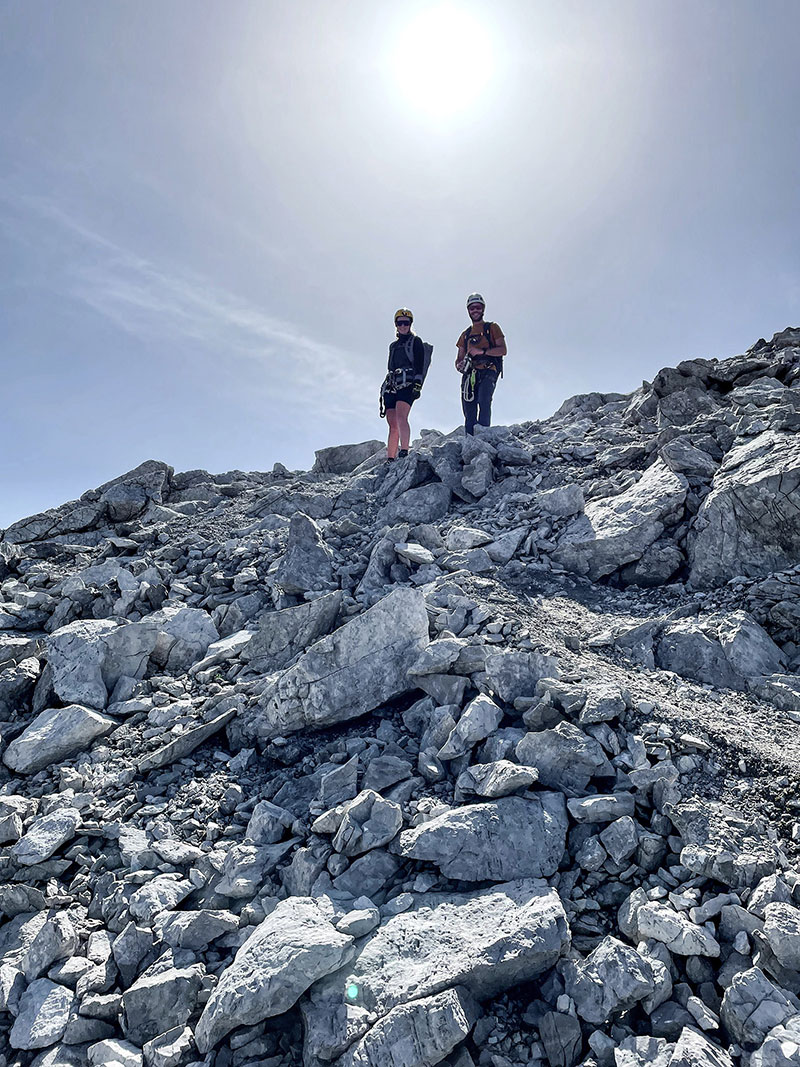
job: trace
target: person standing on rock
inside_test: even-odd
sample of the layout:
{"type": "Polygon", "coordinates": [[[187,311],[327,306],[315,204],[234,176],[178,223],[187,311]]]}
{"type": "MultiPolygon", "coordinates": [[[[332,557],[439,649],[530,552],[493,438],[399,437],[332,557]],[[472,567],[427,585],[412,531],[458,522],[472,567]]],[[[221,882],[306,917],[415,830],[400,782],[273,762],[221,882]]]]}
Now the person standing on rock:
{"type": "Polygon", "coordinates": [[[425,351],[423,340],[412,331],[413,315],[408,308],[400,308],[395,312],[394,319],[397,337],[389,346],[388,371],[381,388],[380,399],[381,418],[385,414],[388,422],[387,463],[408,456],[410,439],[409,412],[414,401],[420,397],[424,377],[425,351]]]}
{"type": "Polygon", "coordinates": [[[498,378],[503,372],[503,358],[507,352],[504,335],[497,323],[484,321],[485,299],[478,293],[472,293],[467,299],[467,310],[472,323],[460,335],[457,342],[458,352],[454,367],[462,374],[461,394],[463,411],[465,419],[465,433],[473,434],[476,423],[485,426],[491,425],[491,404],[498,378]]]}

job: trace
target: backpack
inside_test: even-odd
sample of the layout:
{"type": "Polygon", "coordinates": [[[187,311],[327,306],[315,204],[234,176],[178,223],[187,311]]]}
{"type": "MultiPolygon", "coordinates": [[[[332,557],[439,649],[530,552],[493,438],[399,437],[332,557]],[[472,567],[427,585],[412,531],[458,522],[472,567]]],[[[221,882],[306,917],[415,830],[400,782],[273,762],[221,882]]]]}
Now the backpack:
{"type": "MultiPolygon", "coordinates": [[[[503,377],[503,356],[487,356],[486,358],[494,363],[500,377],[503,377]]],[[[492,347],[491,327],[493,323],[484,321],[483,326],[484,336],[488,343],[488,347],[492,347]]],[[[466,350],[468,337],[472,331],[472,327],[468,327],[461,336],[466,350]]]]}
{"type": "MultiPolygon", "coordinates": [[[[432,357],[433,349],[433,345],[427,342],[422,342],[423,346],[424,354],[422,376],[422,382],[424,382],[428,372],[432,357]]],[[[409,335],[404,344],[406,362],[409,367],[413,367],[413,343],[416,335],[409,335]]]]}

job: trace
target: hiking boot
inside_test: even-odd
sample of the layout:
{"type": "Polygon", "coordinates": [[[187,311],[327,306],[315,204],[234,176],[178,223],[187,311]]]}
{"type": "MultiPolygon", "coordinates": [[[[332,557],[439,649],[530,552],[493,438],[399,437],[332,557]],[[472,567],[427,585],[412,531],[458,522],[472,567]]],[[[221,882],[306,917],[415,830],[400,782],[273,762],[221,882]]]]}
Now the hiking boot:
{"type": "Polygon", "coordinates": [[[400,449],[398,453],[398,458],[407,458],[409,454],[409,450],[407,449],[400,449]]]}

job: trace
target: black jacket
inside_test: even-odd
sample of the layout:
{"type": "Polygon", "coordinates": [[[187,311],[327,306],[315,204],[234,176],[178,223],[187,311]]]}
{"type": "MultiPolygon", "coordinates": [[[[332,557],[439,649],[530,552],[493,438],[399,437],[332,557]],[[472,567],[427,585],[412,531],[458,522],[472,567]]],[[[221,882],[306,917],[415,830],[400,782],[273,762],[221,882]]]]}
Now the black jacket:
{"type": "Polygon", "coordinates": [[[388,370],[413,369],[414,382],[422,382],[424,369],[424,351],[422,339],[416,335],[410,334],[406,337],[396,339],[389,345],[388,370]]]}

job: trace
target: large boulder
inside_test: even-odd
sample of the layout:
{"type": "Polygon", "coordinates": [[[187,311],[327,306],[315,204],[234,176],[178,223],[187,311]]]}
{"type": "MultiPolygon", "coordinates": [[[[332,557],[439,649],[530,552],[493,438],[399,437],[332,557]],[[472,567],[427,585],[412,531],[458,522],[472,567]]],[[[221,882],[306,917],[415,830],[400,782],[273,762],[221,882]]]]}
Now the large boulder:
{"type": "Polygon", "coordinates": [[[382,450],[385,446],[383,442],[376,440],[370,440],[361,443],[332,446],[315,451],[315,461],[312,469],[312,473],[343,474],[351,472],[364,461],[382,450]]]}
{"type": "Polygon", "coordinates": [[[225,969],[205,1007],[195,1030],[195,1039],[199,1050],[204,1054],[214,1047],[229,1032],[239,1026],[251,1026],[288,1010],[313,983],[341,967],[352,955],[353,938],[337,931],[310,898],[290,898],[279,903],[269,916],[259,925],[236,954],[233,963],[225,969]]]}
{"type": "Polygon", "coordinates": [[[770,840],[768,828],[761,818],[747,819],[719,802],[696,799],[682,801],[669,810],[669,816],[683,839],[681,862],[691,871],[706,878],[714,879],[736,890],[754,887],[763,877],[770,875],[776,870],[778,858],[775,846],[770,840]]]}
{"type": "Polygon", "coordinates": [[[590,1024],[601,1026],[617,1015],[650,995],[656,989],[652,962],[631,947],[608,935],[585,959],[563,961],[560,966],[568,995],[574,999],[579,1016],[590,1024]]]}
{"type": "Polygon", "coordinates": [[[567,569],[596,580],[612,573],[621,567],[640,558],[648,547],[662,535],[666,525],[677,521],[682,513],[688,487],[686,478],[670,470],[662,460],[657,460],[632,487],[619,495],[588,501],[584,513],[569,523],[552,558],[567,569]]]}
{"type": "Polygon", "coordinates": [[[706,588],[721,584],[737,575],[755,577],[790,568],[795,565],[800,554],[800,442],[797,435],[768,430],[747,443],[731,450],[725,458],[695,521],[695,536],[690,548],[690,584],[696,588],[706,588]]]}
{"type": "Polygon", "coordinates": [[[324,541],[319,527],[313,519],[299,511],[293,515],[290,523],[289,534],[286,551],[275,573],[275,581],[289,595],[301,595],[307,591],[330,587],[333,577],[332,563],[334,557],[324,541]]]}
{"type": "Polygon", "coordinates": [[[91,709],[76,704],[63,708],[50,708],[43,711],[30,723],[22,733],[9,744],[3,755],[3,762],[12,770],[21,774],[33,774],[56,762],[86,750],[96,738],[107,733],[117,725],[114,720],[91,709]]]}
{"type": "Polygon", "coordinates": [[[389,850],[406,858],[434,862],[448,878],[468,881],[503,880],[534,877],[550,877],[556,871],[563,855],[567,828],[566,802],[561,794],[541,792],[530,798],[506,797],[490,802],[458,807],[414,828],[402,832],[389,850]]]}
{"type": "Polygon", "coordinates": [[[565,913],[557,893],[540,882],[528,880],[499,885],[471,894],[426,894],[416,897],[412,909],[388,919],[362,944],[353,963],[317,983],[310,989],[309,1000],[301,1005],[306,1022],[306,1063],[333,1060],[366,1033],[373,1021],[381,1019],[396,1007],[456,986],[464,986],[478,1001],[490,998],[507,989],[530,980],[552,967],[569,947],[570,937],[565,913]]]}
{"type": "Polygon", "coordinates": [[[655,663],[659,668],[672,671],[684,677],[721,688],[746,689],[749,680],[777,673],[785,663],[781,651],[764,630],[745,611],[717,613],[695,620],[689,619],[676,620],[665,627],[654,647],[655,663]]]}
{"type": "Polygon", "coordinates": [[[414,688],[417,682],[409,680],[408,671],[428,642],[428,618],[423,594],[419,590],[397,588],[369,609],[315,644],[265,690],[258,705],[245,710],[230,728],[233,739],[264,741],[311,726],[324,726],[358,717],[414,688]]]}
{"type": "Polygon", "coordinates": [[[440,482],[431,482],[425,485],[409,489],[388,503],[380,514],[380,521],[388,526],[401,522],[424,523],[434,522],[446,516],[451,500],[451,490],[440,482]]]}
{"type": "Polygon", "coordinates": [[[260,673],[268,673],[287,667],[296,656],[333,628],[341,606],[342,592],[336,591],[307,602],[275,612],[267,612],[261,619],[257,630],[240,657],[260,673]]]}

